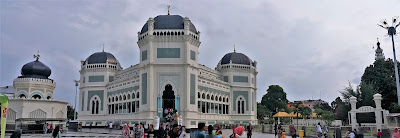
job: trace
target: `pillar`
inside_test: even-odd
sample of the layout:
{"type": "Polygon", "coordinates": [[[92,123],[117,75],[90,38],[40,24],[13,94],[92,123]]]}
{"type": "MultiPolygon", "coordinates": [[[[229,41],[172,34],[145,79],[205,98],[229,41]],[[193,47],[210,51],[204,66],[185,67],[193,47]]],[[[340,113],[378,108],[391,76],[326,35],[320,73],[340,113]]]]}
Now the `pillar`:
{"type": "Polygon", "coordinates": [[[351,119],[350,117],[352,128],[352,130],[356,129],[357,122],[356,117],[356,113],[357,107],[356,109],[357,98],[355,97],[350,97],[351,108],[350,113],[351,119]]]}
{"type": "Polygon", "coordinates": [[[382,123],[383,125],[382,118],[382,109],[381,105],[382,95],[378,93],[374,95],[373,95],[376,107],[375,109],[376,125],[377,129],[382,129],[382,123]]]}

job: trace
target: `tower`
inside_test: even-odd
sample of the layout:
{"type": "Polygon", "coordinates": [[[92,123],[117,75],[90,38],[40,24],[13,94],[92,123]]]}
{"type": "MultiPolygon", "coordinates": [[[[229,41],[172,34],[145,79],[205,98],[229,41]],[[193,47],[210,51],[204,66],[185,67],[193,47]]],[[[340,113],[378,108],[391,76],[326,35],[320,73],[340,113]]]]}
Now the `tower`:
{"type": "Polygon", "coordinates": [[[377,45],[377,49],[374,51],[376,52],[375,55],[375,60],[385,59],[385,57],[383,53],[383,49],[380,48],[380,43],[378,40],[377,45]]]}

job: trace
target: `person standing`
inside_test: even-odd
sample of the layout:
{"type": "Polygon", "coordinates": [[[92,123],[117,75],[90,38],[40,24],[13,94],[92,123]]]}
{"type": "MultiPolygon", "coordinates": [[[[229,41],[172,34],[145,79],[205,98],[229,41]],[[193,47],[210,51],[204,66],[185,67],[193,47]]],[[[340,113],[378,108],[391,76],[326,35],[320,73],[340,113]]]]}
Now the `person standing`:
{"type": "Polygon", "coordinates": [[[142,134],[142,131],[139,124],[135,124],[136,128],[134,133],[135,133],[134,137],[136,138],[140,138],[142,134]]]}
{"type": "Polygon", "coordinates": [[[213,133],[213,127],[214,126],[210,125],[208,127],[208,136],[207,134],[206,138],[216,138],[216,137],[213,133]]]}
{"type": "Polygon", "coordinates": [[[130,134],[131,136],[130,132],[130,128],[128,124],[125,124],[123,130],[122,134],[122,138],[131,138],[131,137],[130,134]]]}
{"type": "Polygon", "coordinates": [[[111,133],[113,127],[113,123],[111,121],[109,124],[109,133],[111,133]]]}
{"type": "Polygon", "coordinates": [[[355,131],[351,131],[349,135],[349,138],[355,138],[356,134],[353,132],[355,131]]]}
{"type": "Polygon", "coordinates": [[[60,131],[59,130],[59,126],[56,126],[52,133],[51,138],[61,138],[60,131]]]}
{"type": "Polygon", "coordinates": [[[274,126],[275,138],[277,135],[277,123],[276,122],[274,126]]]}
{"type": "Polygon", "coordinates": [[[400,138],[400,133],[398,129],[398,127],[396,127],[393,129],[392,136],[391,138],[400,138]]]}
{"type": "Polygon", "coordinates": [[[247,138],[251,138],[253,129],[253,127],[250,122],[249,125],[247,127],[247,138]]]}
{"type": "Polygon", "coordinates": [[[318,123],[317,128],[317,136],[318,138],[322,138],[322,129],[320,125],[320,123],[318,123]]]}
{"type": "Polygon", "coordinates": [[[377,136],[377,138],[381,138],[382,134],[383,133],[379,130],[381,129],[378,129],[377,136]]]}
{"type": "Polygon", "coordinates": [[[47,134],[47,129],[48,131],[47,126],[47,122],[46,125],[45,123],[43,127],[44,131],[44,134],[47,134]]]}
{"type": "Polygon", "coordinates": [[[153,125],[151,125],[153,124],[149,125],[148,129],[149,127],[148,133],[148,137],[146,138],[155,138],[156,137],[155,134],[157,133],[155,133],[153,125]]]}
{"type": "Polygon", "coordinates": [[[198,130],[195,131],[190,133],[190,138],[204,138],[206,137],[204,132],[206,128],[205,123],[198,123],[198,130]]]}
{"type": "Polygon", "coordinates": [[[172,128],[172,132],[171,130],[169,135],[170,137],[171,138],[178,138],[180,134],[179,130],[180,130],[179,126],[176,124],[174,124],[172,128]]]}
{"type": "Polygon", "coordinates": [[[292,124],[289,126],[290,132],[290,136],[291,134],[292,138],[296,138],[296,130],[294,126],[294,124],[292,124]]]}

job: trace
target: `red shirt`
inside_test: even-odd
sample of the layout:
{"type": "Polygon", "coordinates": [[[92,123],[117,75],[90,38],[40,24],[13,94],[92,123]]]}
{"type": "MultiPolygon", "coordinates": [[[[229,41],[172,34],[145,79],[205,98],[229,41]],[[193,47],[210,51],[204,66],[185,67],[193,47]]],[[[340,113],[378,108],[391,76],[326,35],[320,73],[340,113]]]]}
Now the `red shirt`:
{"type": "Polygon", "coordinates": [[[383,133],[379,131],[378,133],[377,131],[377,136],[379,136],[379,138],[382,134],[383,133]]]}

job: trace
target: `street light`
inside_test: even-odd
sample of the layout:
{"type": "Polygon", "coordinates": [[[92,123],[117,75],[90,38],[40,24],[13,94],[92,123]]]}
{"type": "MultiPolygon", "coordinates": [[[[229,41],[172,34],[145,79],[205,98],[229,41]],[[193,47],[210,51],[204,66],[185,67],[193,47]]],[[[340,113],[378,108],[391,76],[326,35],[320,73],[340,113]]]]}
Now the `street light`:
{"type": "Polygon", "coordinates": [[[79,80],[74,80],[76,88],[75,100],[74,111],[74,120],[76,120],[76,107],[77,93],[77,89],[79,84],[79,80]]]}
{"type": "Polygon", "coordinates": [[[395,70],[396,84],[397,90],[398,104],[400,104],[400,91],[399,78],[397,64],[396,56],[395,51],[394,39],[394,35],[396,35],[396,29],[400,24],[400,23],[396,25],[397,21],[398,23],[398,16],[396,16],[392,18],[392,24],[390,27],[389,24],[386,20],[386,19],[381,20],[381,23],[383,24],[378,24],[378,26],[379,26],[387,30],[388,30],[388,35],[391,36],[392,40],[393,51],[394,57],[394,66],[395,70]]]}

